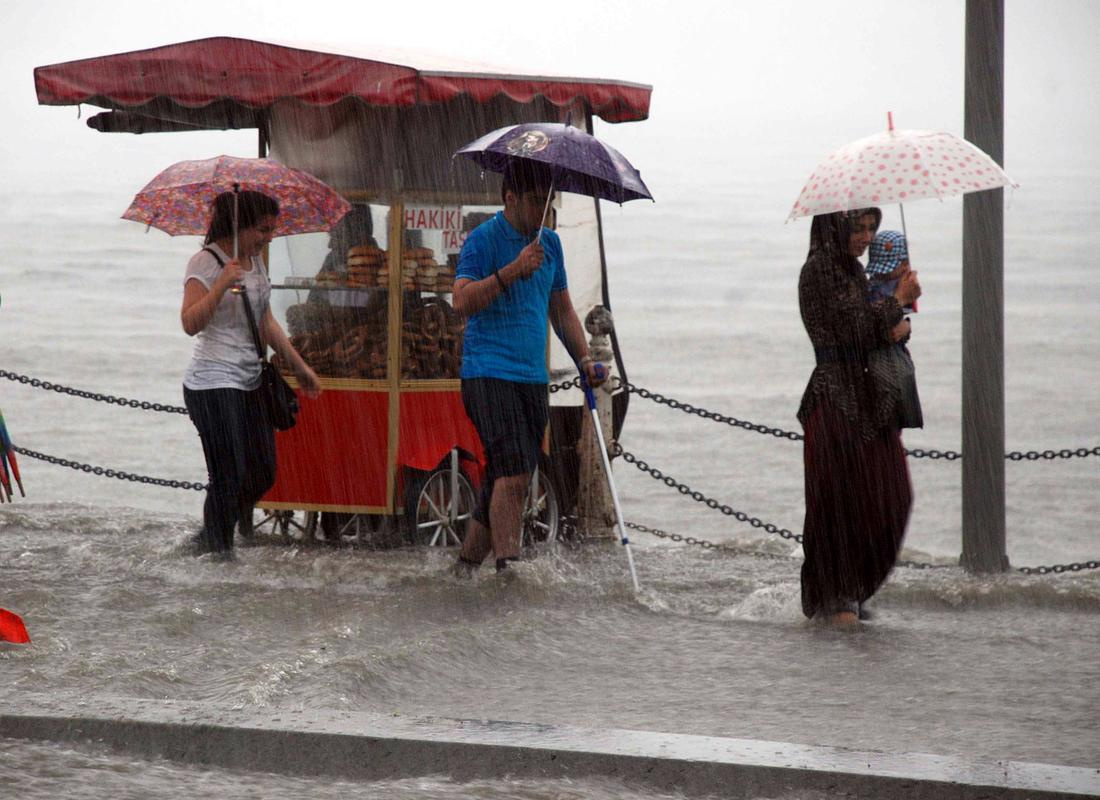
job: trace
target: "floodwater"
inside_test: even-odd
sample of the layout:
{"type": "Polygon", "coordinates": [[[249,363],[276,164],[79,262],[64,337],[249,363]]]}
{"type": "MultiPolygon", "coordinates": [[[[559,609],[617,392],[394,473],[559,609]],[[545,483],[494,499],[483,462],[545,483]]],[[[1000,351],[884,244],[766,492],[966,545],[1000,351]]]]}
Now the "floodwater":
{"type": "MultiPolygon", "coordinates": [[[[621,462],[615,465],[625,516],[633,521],[733,546],[722,553],[633,535],[642,593],[633,595],[622,549],[608,543],[556,548],[520,565],[516,581],[502,585],[490,573],[465,582],[447,576],[450,554],[425,550],[306,547],[263,540],[230,565],[182,556],[178,546],[198,524],[202,494],[117,481],[23,458],[28,497],[0,509],[0,604],[25,616],[34,644],[0,647],[5,695],[52,693],[94,701],[97,696],[188,699],[237,708],[331,708],[639,729],[1083,766],[1100,764],[1100,572],[978,578],[953,567],[960,549],[960,462],[911,460],[916,500],[905,557],[945,565],[937,570],[898,570],[873,604],[878,618],[853,635],[820,630],[803,621],[798,606],[798,554],[788,542],[703,508],[621,462]]],[[[760,207],[750,173],[734,188],[703,184],[657,208],[605,210],[613,303],[631,381],[707,409],[790,430],[812,358],[798,319],[795,288],[808,225],[780,225],[787,208],[760,207]]],[[[175,405],[190,344],[178,330],[179,279],[193,244],[114,221],[127,198],[102,190],[31,197],[0,222],[0,240],[26,260],[5,274],[0,329],[11,343],[2,368],[57,383],[175,405]],[[65,229],[67,247],[59,255],[50,234],[65,229]]],[[[1007,440],[1010,451],[1094,447],[1100,415],[1100,354],[1089,336],[1100,301],[1088,204],[1057,201],[1089,192],[1086,178],[1066,178],[1055,188],[1017,174],[1023,184],[1006,211],[1007,440]]],[[[20,797],[99,796],[167,797],[182,780],[217,796],[659,797],[609,783],[450,784],[444,776],[366,786],[139,762],[96,750],[0,741],[0,774],[17,763],[27,780],[20,797]]],[[[802,528],[800,444],[722,426],[635,397],[622,438],[624,448],[721,502],[793,531],[802,528]]],[[[98,404],[3,381],[0,398],[12,436],[24,447],[86,463],[177,480],[203,480],[201,450],[187,418],[98,404]]],[[[905,435],[909,447],[959,449],[959,205],[929,203],[907,208],[910,238],[925,289],[912,343],[928,428],[905,435]]],[[[1008,552],[1014,566],[1065,563],[1099,558],[1100,458],[1008,463],[1008,552]]]]}

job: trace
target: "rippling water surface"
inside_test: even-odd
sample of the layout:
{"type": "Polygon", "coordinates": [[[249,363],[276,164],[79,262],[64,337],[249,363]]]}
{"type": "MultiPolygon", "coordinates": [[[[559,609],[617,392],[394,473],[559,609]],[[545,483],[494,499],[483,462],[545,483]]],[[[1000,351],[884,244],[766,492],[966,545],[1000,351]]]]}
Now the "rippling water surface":
{"type": "Polygon", "coordinates": [[[1088,765],[1094,761],[1100,738],[1095,716],[1100,575],[1045,579],[1010,575],[978,580],[955,569],[900,572],[876,601],[877,620],[856,635],[809,627],[798,609],[796,560],[653,546],[638,549],[638,566],[645,588],[638,598],[629,589],[622,553],[611,544],[557,549],[521,565],[515,580],[505,584],[489,573],[467,582],[445,574],[451,556],[415,549],[387,550],[308,548],[271,542],[243,549],[234,565],[195,560],[177,551],[190,522],[137,511],[52,506],[5,513],[1,532],[11,557],[5,593],[30,613],[34,646],[0,652],[11,691],[84,696],[115,695],[196,700],[230,707],[334,708],[657,730],[883,749],[1088,765]]]}

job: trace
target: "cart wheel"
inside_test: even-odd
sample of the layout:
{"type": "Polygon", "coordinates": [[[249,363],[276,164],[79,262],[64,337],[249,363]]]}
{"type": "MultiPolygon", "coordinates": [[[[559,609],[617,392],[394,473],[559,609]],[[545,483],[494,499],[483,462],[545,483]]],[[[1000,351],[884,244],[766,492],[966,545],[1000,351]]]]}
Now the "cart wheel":
{"type": "Polygon", "coordinates": [[[413,473],[408,480],[406,515],[409,525],[409,536],[414,544],[441,547],[459,546],[464,538],[467,524],[476,503],[476,496],[469,480],[460,468],[455,477],[448,462],[430,473],[413,473]],[[451,480],[456,477],[456,484],[451,480]]]}
{"type": "Polygon", "coordinates": [[[287,531],[286,517],[294,513],[280,510],[258,510],[254,512],[252,531],[245,532],[239,523],[238,531],[246,541],[252,541],[257,533],[264,534],[276,537],[286,535],[287,531]],[[259,520],[254,519],[257,511],[262,515],[259,520]]]}
{"type": "Polygon", "coordinates": [[[560,517],[559,492],[547,459],[541,457],[537,471],[533,474],[524,508],[521,546],[528,547],[546,543],[554,543],[559,539],[560,517]]]}
{"type": "MultiPolygon", "coordinates": [[[[316,512],[301,512],[301,517],[297,516],[299,512],[288,510],[271,510],[261,512],[263,516],[253,523],[253,533],[258,532],[290,540],[312,540],[315,534],[318,516],[316,512]]],[[[246,539],[251,540],[253,535],[245,535],[246,539]]]]}
{"type": "Polygon", "coordinates": [[[316,537],[320,514],[316,511],[308,511],[304,513],[304,521],[303,538],[310,543],[316,541],[316,537]]]}

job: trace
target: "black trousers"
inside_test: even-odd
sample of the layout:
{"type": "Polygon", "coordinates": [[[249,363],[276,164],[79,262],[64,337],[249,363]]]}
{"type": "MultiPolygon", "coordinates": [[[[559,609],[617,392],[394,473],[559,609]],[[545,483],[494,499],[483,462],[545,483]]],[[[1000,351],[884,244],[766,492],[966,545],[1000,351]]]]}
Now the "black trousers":
{"type": "Polygon", "coordinates": [[[240,519],[250,519],[253,507],[274,483],[276,468],[274,430],[263,409],[258,390],[248,391],[229,389],[191,390],[184,386],[184,403],[201,439],[208,471],[209,483],[203,512],[204,526],[199,538],[203,549],[216,552],[227,551],[233,548],[235,526],[240,519]]]}

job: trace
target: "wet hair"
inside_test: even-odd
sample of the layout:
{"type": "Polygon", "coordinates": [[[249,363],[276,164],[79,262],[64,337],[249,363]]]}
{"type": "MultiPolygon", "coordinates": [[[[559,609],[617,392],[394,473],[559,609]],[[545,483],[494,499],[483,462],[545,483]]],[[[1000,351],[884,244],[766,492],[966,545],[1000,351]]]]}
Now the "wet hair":
{"type": "Polygon", "coordinates": [[[501,194],[502,202],[509,190],[518,196],[525,193],[538,190],[545,194],[551,188],[553,180],[549,167],[537,162],[517,160],[510,162],[503,175],[501,194]]]}
{"type": "MultiPolygon", "coordinates": [[[[237,217],[239,230],[256,227],[263,218],[269,216],[278,216],[280,206],[276,200],[260,192],[254,191],[241,191],[237,194],[237,217]]],[[[203,244],[210,244],[220,239],[225,239],[233,236],[234,191],[218,194],[212,205],[212,214],[210,224],[203,244]]]]}
{"type": "Polygon", "coordinates": [[[853,230],[853,222],[864,216],[870,215],[874,217],[876,231],[881,223],[882,213],[878,207],[863,208],[814,216],[811,227],[809,257],[820,254],[847,262],[851,260],[848,251],[849,240],[853,230]]]}

